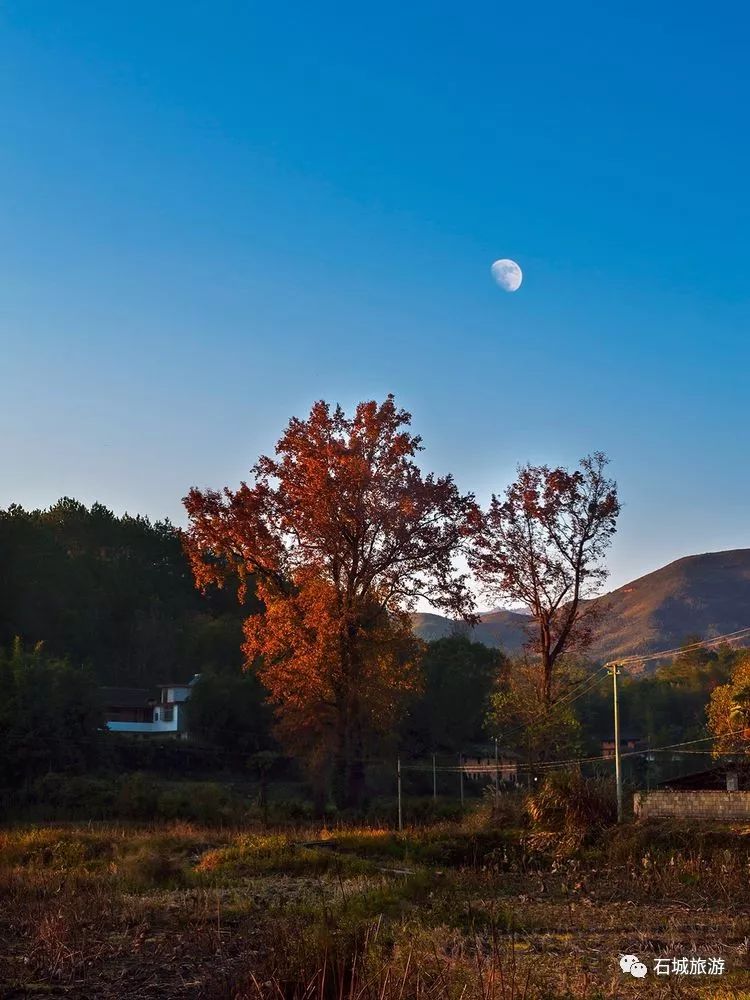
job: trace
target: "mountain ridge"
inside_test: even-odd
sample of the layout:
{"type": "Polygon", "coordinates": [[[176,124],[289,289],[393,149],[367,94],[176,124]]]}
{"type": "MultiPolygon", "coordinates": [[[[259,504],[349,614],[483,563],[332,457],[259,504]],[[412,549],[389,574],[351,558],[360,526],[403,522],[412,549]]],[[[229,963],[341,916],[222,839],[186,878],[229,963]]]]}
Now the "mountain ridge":
{"type": "MultiPolygon", "coordinates": [[[[684,556],[595,599],[605,610],[589,654],[593,659],[602,660],[623,656],[645,654],[678,646],[690,637],[710,638],[735,631],[750,624],[750,548],[725,550],[684,556]]],[[[518,612],[499,610],[483,615],[479,624],[471,627],[431,613],[417,613],[412,616],[416,633],[428,640],[451,634],[458,628],[475,640],[510,653],[518,652],[524,645],[528,616],[518,612]]]]}

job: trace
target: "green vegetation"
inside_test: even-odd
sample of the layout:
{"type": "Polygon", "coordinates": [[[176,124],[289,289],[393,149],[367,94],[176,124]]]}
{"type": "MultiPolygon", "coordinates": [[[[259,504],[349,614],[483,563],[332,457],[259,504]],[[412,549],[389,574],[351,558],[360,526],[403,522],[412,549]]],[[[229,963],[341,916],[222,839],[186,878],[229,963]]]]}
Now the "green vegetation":
{"type": "Polygon", "coordinates": [[[88,670],[73,667],[67,661],[45,656],[40,645],[27,651],[17,639],[7,653],[0,650],[0,789],[26,785],[45,772],[53,769],[77,772],[85,770],[99,760],[101,753],[99,740],[104,723],[93,677],[88,670]]]}
{"type": "Polygon", "coordinates": [[[167,681],[185,679],[202,670],[239,671],[241,665],[242,619],[258,606],[250,596],[244,608],[239,606],[234,588],[198,595],[182,546],[179,532],[168,522],[151,523],[146,517],[117,516],[99,503],[89,508],[66,497],[47,510],[27,511],[15,504],[0,514],[0,648],[9,648],[17,635],[29,646],[41,641],[47,653],[75,664],[86,664],[98,684],[149,686],[167,681]]]}
{"type": "Polygon", "coordinates": [[[419,697],[412,699],[402,731],[401,745],[412,750],[415,754],[429,754],[433,752],[456,754],[487,739],[486,724],[491,697],[501,671],[508,662],[502,652],[477,643],[459,632],[455,635],[427,643],[422,661],[423,687],[419,697]]]}
{"type": "MultiPolygon", "coordinates": [[[[622,675],[620,683],[621,732],[645,739],[651,746],[667,745],[683,740],[697,739],[708,735],[706,710],[712,690],[727,682],[735,665],[743,660],[746,652],[727,646],[712,649],[699,647],[679,653],[671,663],[661,666],[652,674],[622,675]]],[[[599,740],[612,737],[612,697],[611,684],[602,683],[576,704],[578,716],[588,739],[588,749],[596,749],[599,740]]]]}

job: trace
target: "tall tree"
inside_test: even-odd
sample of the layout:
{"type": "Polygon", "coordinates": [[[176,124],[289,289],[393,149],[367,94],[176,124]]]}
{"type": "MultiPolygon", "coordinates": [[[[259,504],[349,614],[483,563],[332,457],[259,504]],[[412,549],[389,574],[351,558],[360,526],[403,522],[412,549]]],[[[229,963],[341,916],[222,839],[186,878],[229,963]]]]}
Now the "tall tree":
{"type": "Polygon", "coordinates": [[[713,749],[715,755],[741,752],[750,753],[750,651],[742,651],[737,656],[729,683],[716,687],[713,691],[706,710],[709,730],[716,739],[713,749]]]}
{"type": "Polygon", "coordinates": [[[255,672],[209,672],[203,673],[193,688],[189,700],[185,703],[186,727],[192,739],[220,748],[226,752],[244,755],[268,749],[269,745],[270,711],[266,701],[268,692],[263,688],[255,672]]]}
{"type": "Polygon", "coordinates": [[[530,645],[540,658],[543,679],[542,695],[545,705],[551,703],[555,665],[566,652],[584,648],[590,643],[597,607],[585,601],[598,593],[608,573],[601,561],[614,533],[620,508],[616,484],[604,475],[608,460],[602,452],[583,458],[576,470],[527,465],[518,469],[518,477],[506,490],[503,499],[493,495],[487,512],[476,511],[473,518],[473,543],[469,562],[490,598],[505,599],[524,606],[529,611],[533,627],[530,645]]]}
{"type": "Polygon", "coordinates": [[[102,756],[101,738],[105,730],[102,710],[93,676],[87,669],[72,666],[66,661],[46,656],[41,643],[29,650],[17,638],[9,651],[0,649],[0,785],[14,787],[51,769],[78,771],[94,766],[102,756]]]}
{"type": "Polygon", "coordinates": [[[457,633],[428,643],[422,660],[423,686],[411,705],[402,730],[402,745],[419,754],[435,752],[452,753],[467,751],[474,745],[486,741],[485,722],[491,696],[501,670],[507,662],[503,653],[478,642],[472,642],[466,634],[457,633]]]}
{"type": "Polygon", "coordinates": [[[253,482],[233,491],[191,490],[184,502],[191,522],[185,544],[199,588],[224,581],[236,573],[243,586],[251,576],[265,612],[246,621],[244,650],[248,663],[257,662],[260,676],[275,704],[282,740],[295,748],[307,740],[307,756],[321,765],[328,754],[332,755],[337,797],[341,803],[358,804],[364,792],[364,761],[368,734],[376,725],[388,726],[405,688],[412,684],[414,658],[407,613],[421,596],[451,613],[470,614],[472,603],[466,575],[455,568],[454,557],[461,550],[474,498],[460,494],[451,476],[423,475],[415,461],[422,440],[409,432],[411,417],[388,396],[384,402],[361,402],[352,417],[322,401],[315,404],[306,420],[293,418],[276,446],[276,457],[261,457],[252,470],[253,482]]]}
{"type": "Polygon", "coordinates": [[[501,740],[503,747],[512,749],[530,763],[546,759],[565,757],[581,750],[582,730],[569,696],[581,681],[581,668],[574,663],[561,662],[555,673],[553,688],[554,705],[550,707],[545,700],[539,672],[528,659],[520,657],[515,660],[505,660],[496,679],[495,688],[490,698],[486,722],[489,731],[501,740]]]}

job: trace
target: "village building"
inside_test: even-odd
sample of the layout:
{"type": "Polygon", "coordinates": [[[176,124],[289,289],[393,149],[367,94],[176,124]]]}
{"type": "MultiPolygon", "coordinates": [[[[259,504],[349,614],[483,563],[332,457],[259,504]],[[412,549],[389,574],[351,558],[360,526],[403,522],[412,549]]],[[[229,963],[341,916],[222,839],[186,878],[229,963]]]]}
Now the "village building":
{"type": "Polygon", "coordinates": [[[161,735],[187,738],[186,718],[184,708],[201,674],[197,674],[187,683],[169,682],[158,685],[156,692],[138,688],[108,687],[99,688],[104,708],[107,727],[110,731],[144,736],[161,735]]]}
{"type": "Polygon", "coordinates": [[[478,755],[474,756],[463,755],[462,760],[462,766],[465,777],[473,781],[494,782],[496,774],[499,782],[515,784],[518,780],[518,761],[507,752],[503,752],[497,759],[493,756],[478,755]]]}
{"type": "Polygon", "coordinates": [[[634,796],[634,813],[638,819],[670,819],[729,822],[750,822],[750,770],[746,763],[737,763],[722,763],[700,771],[659,782],[654,790],[636,792],[634,796]]]}
{"type": "MultiPolygon", "coordinates": [[[[640,737],[634,736],[621,736],[619,742],[619,748],[620,754],[644,751],[647,747],[647,741],[640,737]]],[[[601,741],[601,752],[603,757],[607,759],[614,758],[615,754],[615,740],[612,738],[601,741]]]]}

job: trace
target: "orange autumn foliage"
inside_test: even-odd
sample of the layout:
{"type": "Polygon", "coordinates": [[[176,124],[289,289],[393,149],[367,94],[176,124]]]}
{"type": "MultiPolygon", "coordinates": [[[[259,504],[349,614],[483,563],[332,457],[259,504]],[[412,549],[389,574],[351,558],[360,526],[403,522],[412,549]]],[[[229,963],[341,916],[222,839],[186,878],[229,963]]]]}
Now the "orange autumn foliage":
{"type": "Polygon", "coordinates": [[[457,570],[453,559],[462,547],[474,498],[460,495],[451,477],[424,476],[414,460],[422,441],[409,433],[410,415],[397,408],[391,395],[382,403],[361,403],[351,418],[322,402],[315,403],[307,420],[292,419],[277,445],[275,458],[261,457],[253,469],[253,485],[243,483],[237,491],[192,490],[184,502],[191,522],[185,541],[197,585],[222,584],[231,573],[239,576],[242,592],[251,578],[265,611],[246,622],[244,650],[248,664],[255,663],[276,707],[279,734],[292,752],[304,751],[313,769],[322,769],[331,758],[339,800],[356,804],[364,789],[364,764],[373,734],[387,730],[416,679],[416,648],[407,614],[420,596],[449,611],[470,615],[472,604],[465,575],[457,570]]]}
{"type": "MultiPolygon", "coordinates": [[[[278,711],[277,734],[290,752],[302,757],[311,756],[314,767],[325,767],[332,745],[341,704],[352,701],[347,695],[348,679],[344,659],[340,654],[340,641],[347,628],[331,584],[317,575],[298,583],[295,593],[282,599],[265,594],[265,615],[253,616],[246,621],[244,652],[248,662],[259,662],[260,675],[278,711]]],[[[386,733],[396,721],[405,697],[419,686],[418,652],[419,645],[412,635],[409,617],[393,614],[385,615],[374,604],[372,620],[357,625],[359,653],[356,686],[361,695],[359,714],[364,733],[386,733]]]]}

